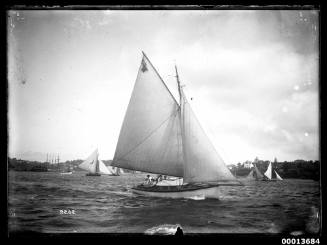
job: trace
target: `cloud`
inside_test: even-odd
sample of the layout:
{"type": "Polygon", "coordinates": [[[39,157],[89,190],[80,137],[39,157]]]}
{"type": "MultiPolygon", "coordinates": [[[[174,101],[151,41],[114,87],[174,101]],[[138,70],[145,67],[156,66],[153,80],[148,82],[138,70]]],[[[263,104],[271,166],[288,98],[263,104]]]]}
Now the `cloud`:
{"type": "Polygon", "coordinates": [[[15,19],[9,49],[11,107],[10,116],[10,136],[16,143],[10,145],[18,151],[44,151],[58,151],[50,149],[61,149],[81,157],[96,145],[106,153],[105,158],[112,158],[121,125],[139,65],[142,49],[146,53],[174,95],[178,97],[174,67],[175,62],[186,93],[199,120],[216,147],[230,162],[250,160],[257,156],[271,159],[275,156],[279,159],[293,160],[300,157],[313,159],[318,157],[318,48],[317,12],[307,11],[118,11],[25,12],[19,15],[24,21],[15,19]],[[12,74],[20,74],[29,79],[26,87],[13,86],[20,77],[12,74]]]}
{"type": "MultiPolygon", "coordinates": [[[[223,50],[218,46],[211,49],[207,49],[200,45],[194,45],[186,48],[180,57],[186,57],[183,61],[183,72],[188,75],[185,79],[187,85],[185,89],[198,108],[197,114],[204,119],[215,134],[212,134],[212,138],[216,145],[225,145],[234,135],[245,144],[250,145],[252,149],[247,149],[248,155],[243,153],[249,160],[260,154],[275,156],[271,153],[265,152],[268,148],[282,159],[292,160],[295,155],[297,158],[314,159],[318,158],[318,92],[317,61],[314,55],[308,56],[296,53],[280,43],[267,47],[257,48],[250,50],[223,50]],[[305,132],[310,132],[309,137],[304,137],[305,132]],[[210,53],[220,53],[216,56],[210,56],[210,53]],[[211,120],[217,123],[207,123],[211,120]],[[196,66],[199,69],[191,69],[196,66]],[[208,57],[212,57],[210,61],[208,57]]],[[[232,147],[232,143],[226,144],[237,152],[243,151],[244,147],[239,144],[239,148],[232,147]]]]}

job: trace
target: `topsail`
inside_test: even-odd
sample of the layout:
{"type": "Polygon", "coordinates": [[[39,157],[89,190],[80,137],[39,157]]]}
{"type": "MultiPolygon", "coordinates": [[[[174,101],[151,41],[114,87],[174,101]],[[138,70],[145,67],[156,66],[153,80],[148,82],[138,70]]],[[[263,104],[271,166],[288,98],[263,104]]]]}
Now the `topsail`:
{"type": "Polygon", "coordinates": [[[194,114],[183,92],[180,93],[181,96],[180,105],[172,95],[165,84],[147,57],[143,54],[142,60],[120,133],[112,165],[118,167],[140,171],[179,177],[183,177],[185,183],[225,181],[231,180],[235,182],[235,178],[231,173],[219,155],[201,127],[194,114]]]}

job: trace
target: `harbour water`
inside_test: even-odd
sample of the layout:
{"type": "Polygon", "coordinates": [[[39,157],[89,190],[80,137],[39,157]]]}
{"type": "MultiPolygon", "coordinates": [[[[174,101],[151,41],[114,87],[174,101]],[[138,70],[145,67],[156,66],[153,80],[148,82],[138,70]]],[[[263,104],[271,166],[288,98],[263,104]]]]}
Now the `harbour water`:
{"type": "Polygon", "coordinates": [[[278,182],[248,182],[241,186],[231,187],[224,197],[220,199],[179,199],[153,198],[135,195],[129,190],[132,186],[143,181],[145,174],[127,174],[119,176],[86,177],[84,172],[75,172],[69,176],[54,172],[20,172],[10,171],[8,175],[9,179],[8,227],[10,231],[32,231],[48,233],[118,233],[173,234],[178,226],[182,227],[184,233],[282,233],[308,233],[315,234],[319,231],[320,213],[320,191],[319,182],[311,180],[289,179],[278,182]]]}

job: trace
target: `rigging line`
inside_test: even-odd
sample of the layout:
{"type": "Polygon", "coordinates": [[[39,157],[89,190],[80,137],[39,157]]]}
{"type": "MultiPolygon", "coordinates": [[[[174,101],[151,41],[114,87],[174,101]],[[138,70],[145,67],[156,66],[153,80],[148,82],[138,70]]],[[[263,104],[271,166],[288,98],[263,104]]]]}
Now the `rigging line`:
{"type": "Polygon", "coordinates": [[[151,131],[149,135],[147,136],[139,143],[133,148],[122,156],[118,158],[123,158],[129,154],[142,144],[155,132],[167,121],[173,116],[176,116],[177,109],[176,111],[172,111],[174,112],[167,118],[156,128],[152,131],[151,131]]]}
{"type": "Polygon", "coordinates": [[[149,59],[143,51],[142,52],[142,53],[144,56],[148,61],[158,76],[165,87],[173,99],[177,105],[178,106],[180,106],[176,99],[175,98],[172,94],[168,87],[158,72],[149,59]]]}
{"type": "Polygon", "coordinates": [[[174,119],[172,121],[168,122],[167,128],[168,130],[166,130],[163,137],[162,138],[164,139],[162,144],[164,149],[161,154],[162,159],[167,152],[169,148],[170,151],[169,146],[169,142],[170,144],[169,137],[170,139],[169,135],[170,136],[173,129],[176,118],[175,116],[174,119]],[[168,133],[166,132],[168,131],[168,133]]]}

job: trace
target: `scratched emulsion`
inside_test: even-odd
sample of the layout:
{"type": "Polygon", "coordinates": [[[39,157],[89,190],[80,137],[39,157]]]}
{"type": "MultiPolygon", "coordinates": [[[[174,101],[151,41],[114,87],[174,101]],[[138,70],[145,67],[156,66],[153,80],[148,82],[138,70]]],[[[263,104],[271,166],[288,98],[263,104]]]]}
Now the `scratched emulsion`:
{"type": "Polygon", "coordinates": [[[131,186],[140,182],[144,178],[144,174],[127,174],[119,176],[86,177],[84,172],[76,172],[71,175],[62,175],[52,172],[43,173],[33,172],[19,172],[9,171],[9,231],[33,231],[49,233],[70,233],[79,232],[118,233],[122,232],[151,234],[160,233],[172,234],[177,225],[183,228],[184,233],[298,233],[315,233],[319,231],[319,225],[320,195],[319,182],[311,180],[290,179],[279,182],[250,182],[240,187],[234,187],[221,200],[213,199],[196,200],[188,199],[168,199],[143,197],[133,194],[130,190],[131,186]],[[75,214],[60,214],[60,210],[74,210],[75,214]]]}
{"type": "Polygon", "coordinates": [[[22,54],[22,51],[25,47],[24,43],[24,39],[18,38],[19,29],[24,28],[25,17],[18,11],[9,11],[7,14],[7,22],[8,44],[8,48],[7,53],[8,51],[8,81],[16,81],[22,85],[26,85],[26,76],[25,67],[24,63],[25,61],[22,54]]]}
{"type": "MultiPolygon", "coordinates": [[[[146,233],[173,233],[177,224],[183,228],[184,233],[285,233],[289,234],[314,233],[319,231],[320,190],[318,182],[311,180],[288,179],[281,182],[255,182],[233,188],[221,200],[211,199],[197,200],[152,198],[137,196],[130,192],[130,187],[142,181],[144,175],[134,175],[87,177],[80,171],[67,176],[57,173],[19,172],[9,171],[9,231],[65,232],[146,233]],[[59,214],[63,210],[76,212],[74,214],[59,214]]],[[[229,103],[236,104],[235,114],[219,115],[219,120],[233,118],[222,123],[233,130],[245,140],[260,142],[264,149],[280,149],[284,146],[295,146],[289,151],[299,153],[306,152],[309,156],[318,149],[317,120],[313,117],[318,99],[318,42],[319,36],[318,11],[258,11],[253,17],[242,11],[234,13],[223,11],[203,22],[202,16],[190,21],[171,21],[176,28],[177,37],[182,40],[186,56],[184,65],[196,73],[189,73],[202,84],[213,81],[220,85],[218,91],[231,91],[232,98],[219,93],[212,98],[222,98],[213,109],[229,107],[229,103]],[[196,60],[205,66],[202,57],[208,57],[217,67],[209,65],[199,74],[197,65],[187,65],[187,60],[196,60]],[[262,103],[262,97],[271,98],[270,103],[262,103]],[[255,125],[249,136],[249,121],[255,125]],[[243,93],[245,87],[249,88],[247,93],[243,93]],[[218,55],[210,58],[211,52],[218,55]],[[263,118],[273,118],[266,122],[263,118]],[[261,125],[265,125],[263,135],[261,125]]],[[[36,140],[46,135],[52,143],[51,133],[64,136],[80,123],[80,119],[69,106],[77,103],[78,109],[89,102],[84,97],[66,101],[63,91],[70,95],[82,88],[88,90],[97,83],[96,76],[103,77],[108,84],[116,78],[123,78],[130,61],[136,62],[138,57],[127,57],[122,64],[118,58],[145,48],[156,52],[152,47],[158,47],[165,52],[179,53],[180,48],[175,46],[176,40],[166,31],[170,22],[160,22],[152,16],[139,23],[140,16],[129,14],[125,21],[114,15],[95,13],[85,16],[81,11],[63,12],[8,11],[8,76],[10,96],[17,121],[12,119],[10,127],[15,134],[9,135],[12,143],[19,135],[18,145],[32,145],[33,140],[26,140],[29,131],[36,140]],[[34,125],[51,116],[56,123],[63,120],[64,115],[72,115],[60,129],[67,129],[59,132],[44,122],[41,127],[34,125]],[[112,67],[106,65],[108,54],[112,55],[112,67]],[[92,67],[91,63],[101,62],[105,64],[105,69],[101,70],[102,65],[92,67]],[[58,100],[63,104],[62,111],[57,109],[58,100]],[[140,37],[154,37],[162,43],[140,37]],[[150,28],[152,22],[160,25],[150,28]],[[27,130],[19,129],[25,125],[27,130]],[[116,74],[112,78],[107,74],[116,74]],[[92,59],[98,62],[88,62],[92,59]]],[[[115,111],[108,108],[109,103],[104,106],[110,120],[116,117],[115,111]]],[[[65,144],[84,149],[66,136],[65,144]]],[[[240,154],[242,146],[233,153],[240,154]]],[[[136,77],[133,72],[131,84],[136,77]]],[[[117,87],[117,92],[124,89],[117,87]]]]}

